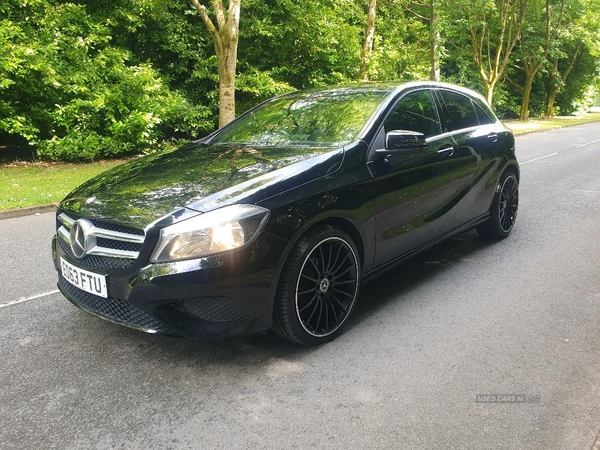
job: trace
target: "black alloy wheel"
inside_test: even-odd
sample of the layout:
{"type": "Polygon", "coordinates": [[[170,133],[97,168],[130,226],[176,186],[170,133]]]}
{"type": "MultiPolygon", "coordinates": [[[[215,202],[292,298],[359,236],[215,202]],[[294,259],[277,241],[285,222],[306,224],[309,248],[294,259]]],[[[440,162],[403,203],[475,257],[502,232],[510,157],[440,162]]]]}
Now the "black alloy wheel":
{"type": "Polygon", "coordinates": [[[496,239],[502,239],[508,236],[513,229],[517,216],[519,199],[518,198],[518,181],[516,175],[510,171],[506,171],[500,179],[497,191],[494,196],[490,210],[490,219],[483,224],[477,227],[478,232],[485,237],[496,239]]]}
{"type": "Polygon", "coordinates": [[[516,220],[518,205],[518,183],[514,175],[510,173],[510,176],[506,177],[500,191],[500,197],[498,207],[498,217],[500,226],[505,233],[509,233],[512,229],[516,220]]]}
{"type": "Polygon", "coordinates": [[[291,252],[282,275],[277,300],[274,322],[275,331],[283,337],[305,345],[317,345],[334,339],[340,332],[355,306],[360,284],[360,263],[356,247],[349,236],[340,230],[327,226],[313,231],[302,237],[291,252]]]}

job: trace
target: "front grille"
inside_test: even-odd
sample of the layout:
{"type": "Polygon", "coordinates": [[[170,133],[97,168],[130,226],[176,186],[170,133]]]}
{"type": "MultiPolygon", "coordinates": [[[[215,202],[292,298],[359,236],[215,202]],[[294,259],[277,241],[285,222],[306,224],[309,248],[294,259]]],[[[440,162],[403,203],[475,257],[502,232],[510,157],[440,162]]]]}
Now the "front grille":
{"type": "MultiPolygon", "coordinates": [[[[144,231],[136,228],[126,226],[116,223],[99,220],[93,218],[85,217],[92,222],[95,227],[110,231],[113,231],[119,233],[134,234],[132,235],[144,236],[144,231]]],[[[72,212],[68,212],[62,211],[62,213],[70,217],[71,219],[76,220],[84,217],[72,212]]]]}
{"type": "Polygon", "coordinates": [[[121,269],[129,268],[135,261],[135,260],[120,258],[99,256],[95,255],[88,255],[78,260],[73,254],[69,244],[59,237],[58,241],[61,248],[65,253],[68,256],[73,260],[77,260],[77,265],[83,268],[121,269]]]}
{"type": "Polygon", "coordinates": [[[174,334],[164,324],[135,306],[125,301],[110,297],[104,298],[83,291],[72,285],[63,277],[59,273],[59,286],[66,295],[78,306],[82,309],[88,312],[93,313],[124,325],[139,328],[149,332],[161,334],[174,334]]]}
{"type": "Polygon", "coordinates": [[[191,298],[180,300],[178,303],[180,308],[184,311],[194,316],[204,320],[221,322],[226,321],[241,321],[254,319],[257,317],[255,313],[247,307],[239,302],[228,297],[201,297],[199,298],[191,298]]]}
{"type": "Polygon", "coordinates": [[[112,239],[104,238],[97,238],[97,246],[105,248],[109,248],[117,250],[132,251],[137,252],[141,251],[142,244],[129,242],[125,242],[112,239]]]}
{"type": "MultiPolygon", "coordinates": [[[[86,218],[93,226],[89,234],[95,239],[95,245],[83,257],[78,259],[78,265],[89,268],[124,269],[133,265],[143,247],[144,237],[144,231],[142,230],[113,223],[90,218],[86,218]]],[[[75,258],[71,246],[71,229],[75,221],[82,217],[70,212],[59,211],[57,218],[57,234],[60,247],[70,258],[75,258]]]]}

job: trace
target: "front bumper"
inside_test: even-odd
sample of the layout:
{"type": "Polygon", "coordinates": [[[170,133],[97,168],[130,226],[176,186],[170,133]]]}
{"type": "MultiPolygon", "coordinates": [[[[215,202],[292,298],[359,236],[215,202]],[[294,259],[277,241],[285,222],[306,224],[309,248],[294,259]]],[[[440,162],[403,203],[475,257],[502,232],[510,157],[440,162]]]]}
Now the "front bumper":
{"type": "Polygon", "coordinates": [[[175,263],[149,264],[139,260],[126,269],[90,268],[74,257],[62,241],[55,236],[52,242],[53,260],[59,277],[58,287],[64,296],[77,307],[100,318],[146,332],[191,337],[216,337],[253,334],[270,329],[272,324],[273,301],[275,296],[277,267],[285,246],[285,241],[263,232],[261,238],[244,249],[228,254],[175,263]],[[108,298],[99,297],[84,291],[68,282],[60,272],[60,258],[78,267],[107,276],[108,298]]]}

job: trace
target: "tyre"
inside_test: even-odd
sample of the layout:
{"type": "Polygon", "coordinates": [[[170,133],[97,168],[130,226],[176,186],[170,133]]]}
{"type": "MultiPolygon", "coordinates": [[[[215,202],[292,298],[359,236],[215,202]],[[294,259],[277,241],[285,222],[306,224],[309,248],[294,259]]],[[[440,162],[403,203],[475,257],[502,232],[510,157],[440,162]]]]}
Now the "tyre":
{"type": "Polygon", "coordinates": [[[490,219],[477,227],[478,232],[484,237],[494,239],[502,239],[507,237],[513,229],[516,220],[518,209],[518,180],[515,174],[511,171],[505,171],[501,177],[490,208],[490,219]]]}
{"type": "Polygon", "coordinates": [[[356,303],[360,285],[360,262],[355,244],[349,236],[340,229],[330,226],[324,226],[310,231],[299,240],[290,253],[283,269],[276,298],[274,316],[274,329],[282,337],[304,345],[318,345],[332,340],[340,334],[356,303]]]}

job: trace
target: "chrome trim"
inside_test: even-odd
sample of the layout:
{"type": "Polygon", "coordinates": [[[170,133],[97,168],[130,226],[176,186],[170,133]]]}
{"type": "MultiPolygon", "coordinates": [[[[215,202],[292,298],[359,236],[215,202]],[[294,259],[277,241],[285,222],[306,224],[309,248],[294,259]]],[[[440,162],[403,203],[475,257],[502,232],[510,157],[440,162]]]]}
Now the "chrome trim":
{"type": "Polygon", "coordinates": [[[126,242],[142,244],[144,243],[145,237],[143,236],[106,230],[101,228],[93,227],[90,231],[90,235],[97,237],[109,239],[126,242]]]}
{"type": "Polygon", "coordinates": [[[58,219],[62,224],[70,229],[75,221],[76,220],[72,219],[63,213],[61,213],[58,217],[58,219]]]}
{"type": "Polygon", "coordinates": [[[61,226],[57,231],[58,235],[70,246],[71,243],[70,238],[70,232],[63,226],[61,226]]]}
{"type": "MultiPolygon", "coordinates": [[[[88,231],[87,235],[96,238],[102,238],[110,240],[140,244],[144,244],[145,236],[108,230],[100,227],[92,226],[88,231]]],[[[134,251],[113,249],[96,245],[94,245],[84,254],[90,255],[128,259],[134,260],[138,258],[139,252],[134,251]]],[[[71,247],[71,237],[70,232],[76,220],[75,220],[63,213],[60,213],[57,218],[62,225],[57,229],[57,235],[66,243],[71,247]]]]}
{"type": "Polygon", "coordinates": [[[122,250],[113,249],[102,247],[96,245],[96,246],[90,249],[85,255],[94,255],[99,256],[114,257],[128,259],[135,259],[139,256],[139,252],[122,250]]]}

